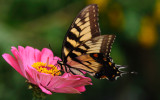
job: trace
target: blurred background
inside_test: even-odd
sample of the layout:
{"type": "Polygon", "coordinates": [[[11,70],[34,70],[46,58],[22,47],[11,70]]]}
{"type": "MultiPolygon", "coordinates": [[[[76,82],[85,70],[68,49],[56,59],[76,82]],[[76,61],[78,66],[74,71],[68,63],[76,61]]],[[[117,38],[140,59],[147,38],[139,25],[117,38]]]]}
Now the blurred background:
{"type": "MultiPolygon", "coordinates": [[[[49,43],[53,49],[55,55],[60,57],[62,44],[64,37],[71,23],[81,9],[90,4],[98,4],[99,8],[99,21],[102,34],[116,34],[117,36],[114,44],[112,49],[111,56],[117,64],[128,66],[128,71],[135,71],[139,73],[136,75],[125,75],[117,80],[118,81],[111,82],[107,80],[100,80],[93,78],[93,86],[86,86],[87,90],[81,94],[63,94],[53,93],[53,95],[47,97],[47,100],[98,100],[96,99],[105,100],[160,100],[160,65],[160,41],[159,37],[160,33],[160,0],[0,0],[0,55],[7,53],[11,54],[10,50],[11,46],[17,47],[18,45],[25,46],[31,46],[35,48],[41,49],[45,47],[49,48],[49,43]]],[[[27,89],[28,85],[23,77],[18,73],[7,63],[6,63],[2,57],[0,57],[0,100],[32,100],[32,91],[27,89]]]]}

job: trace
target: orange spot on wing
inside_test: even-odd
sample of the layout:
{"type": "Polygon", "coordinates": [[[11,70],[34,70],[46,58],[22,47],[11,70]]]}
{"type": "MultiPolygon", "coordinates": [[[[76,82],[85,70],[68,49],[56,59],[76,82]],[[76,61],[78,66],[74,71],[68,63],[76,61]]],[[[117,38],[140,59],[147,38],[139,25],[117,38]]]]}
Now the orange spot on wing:
{"type": "Polygon", "coordinates": [[[109,63],[110,67],[112,64],[110,61],[109,63]]]}
{"type": "Polygon", "coordinates": [[[101,79],[107,78],[108,77],[104,75],[100,77],[102,78],[101,79]]]}
{"type": "Polygon", "coordinates": [[[94,57],[98,57],[98,54],[93,54],[94,57]]]}
{"type": "Polygon", "coordinates": [[[107,59],[105,58],[102,59],[105,61],[107,61],[107,59]]]}

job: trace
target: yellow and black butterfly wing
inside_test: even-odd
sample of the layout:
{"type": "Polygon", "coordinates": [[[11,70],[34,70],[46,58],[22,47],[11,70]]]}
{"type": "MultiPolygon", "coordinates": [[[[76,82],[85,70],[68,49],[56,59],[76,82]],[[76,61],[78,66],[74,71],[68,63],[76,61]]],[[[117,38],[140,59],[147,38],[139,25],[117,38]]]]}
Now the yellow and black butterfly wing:
{"type": "Polygon", "coordinates": [[[95,73],[98,72],[103,65],[98,62],[91,57],[90,54],[87,54],[83,55],[76,57],[72,60],[68,61],[67,64],[69,66],[68,71],[72,73],[73,74],[79,75],[83,75],[83,74],[87,73],[93,76],[94,76],[95,73]]]}
{"type": "Polygon", "coordinates": [[[77,47],[84,42],[90,39],[100,35],[100,31],[98,21],[98,8],[96,4],[91,4],[93,5],[90,5],[83,9],[74,20],[69,29],[67,32],[67,33],[63,42],[62,51],[62,59],[65,64],[66,62],[66,58],[71,51],[72,50],[77,47]]]}
{"type": "MultiPolygon", "coordinates": [[[[98,36],[87,41],[78,47],[78,50],[82,51],[80,50],[86,50],[86,53],[89,53],[87,54],[92,53],[102,53],[108,56],[110,55],[112,45],[114,41],[116,36],[114,35],[100,35],[102,36],[98,36]]],[[[73,52],[74,52],[77,50],[75,49],[73,52]]]]}
{"type": "Polygon", "coordinates": [[[98,23],[98,8],[96,4],[94,4],[88,6],[81,11],[75,19],[71,25],[66,35],[63,43],[62,52],[62,62],[58,63],[61,64],[62,68],[65,72],[69,72],[73,74],[84,75],[84,73],[87,73],[97,78],[107,78],[110,80],[114,80],[115,78],[115,76],[119,76],[120,75],[115,73],[119,73],[117,67],[116,69],[114,63],[111,62],[109,56],[111,49],[113,41],[114,43],[115,35],[100,35],[100,31],[98,23]]]}
{"type": "Polygon", "coordinates": [[[116,36],[114,35],[102,35],[95,37],[83,43],[82,43],[77,47],[76,47],[70,51],[70,54],[69,52],[66,58],[68,62],[70,59],[73,59],[78,56],[91,53],[102,53],[108,56],[109,56],[111,50],[112,44],[113,43],[116,36]]]}

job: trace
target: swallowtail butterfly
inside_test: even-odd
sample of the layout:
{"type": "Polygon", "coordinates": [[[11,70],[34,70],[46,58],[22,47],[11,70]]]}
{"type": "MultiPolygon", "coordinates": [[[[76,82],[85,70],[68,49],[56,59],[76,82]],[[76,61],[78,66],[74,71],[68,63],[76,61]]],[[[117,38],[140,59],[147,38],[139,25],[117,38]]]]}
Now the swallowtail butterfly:
{"type": "Polygon", "coordinates": [[[122,71],[119,70],[121,66],[115,64],[110,56],[111,48],[113,43],[116,36],[114,35],[100,35],[100,31],[98,21],[98,6],[95,4],[91,4],[83,9],[74,20],[69,29],[67,33],[63,42],[62,51],[62,61],[58,61],[58,63],[65,72],[71,73],[77,75],[83,75],[87,73],[96,78],[101,79],[105,78],[109,80],[113,80],[117,79],[117,77],[121,76],[122,72],[122,71]]]}

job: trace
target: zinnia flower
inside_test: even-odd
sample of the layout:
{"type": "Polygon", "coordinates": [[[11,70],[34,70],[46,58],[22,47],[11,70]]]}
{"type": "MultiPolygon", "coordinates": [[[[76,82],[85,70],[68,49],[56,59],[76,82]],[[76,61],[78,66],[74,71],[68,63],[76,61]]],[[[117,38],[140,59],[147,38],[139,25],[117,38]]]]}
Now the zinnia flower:
{"type": "Polygon", "coordinates": [[[36,85],[45,93],[48,94],[52,94],[52,92],[63,93],[77,93],[84,92],[85,90],[85,85],[92,85],[91,80],[90,78],[79,75],[72,75],[68,73],[63,73],[65,74],[61,75],[60,69],[57,64],[57,61],[62,59],[53,55],[52,51],[46,48],[43,48],[42,51],[40,51],[31,47],[27,46],[27,47],[18,46],[18,51],[16,47],[12,47],[11,52],[13,53],[14,57],[6,53],[2,55],[5,60],[18,72],[25,78],[27,79],[29,83],[36,85]]]}

